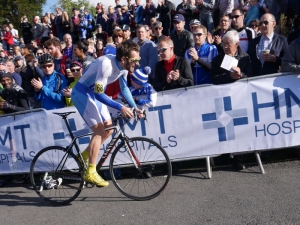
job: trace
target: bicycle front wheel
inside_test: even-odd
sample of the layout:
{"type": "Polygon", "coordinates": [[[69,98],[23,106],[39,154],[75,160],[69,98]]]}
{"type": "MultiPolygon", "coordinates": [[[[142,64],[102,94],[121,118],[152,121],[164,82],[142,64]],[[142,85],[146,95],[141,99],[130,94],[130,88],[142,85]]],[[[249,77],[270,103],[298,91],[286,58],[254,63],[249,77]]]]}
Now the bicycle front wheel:
{"type": "Polygon", "coordinates": [[[52,146],[43,149],[35,156],[31,164],[30,171],[30,177],[33,187],[37,194],[45,200],[53,204],[59,205],[63,205],[68,203],[74,200],[80,193],[82,189],[84,184],[83,177],[83,169],[81,164],[75,155],[71,152],[66,152],[66,149],[60,146],[52,146]]]}
{"type": "Polygon", "coordinates": [[[129,198],[136,200],[148,200],[156,197],[165,189],[171,176],[171,165],[169,157],[163,148],[156,142],[150,139],[142,137],[134,137],[136,138],[131,138],[122,145],[119,145],[112,154],[110,162],[110,172],[113,183],[120,192],[129,198]],[[127,144],[128,148],[125,148],[127,144]]]}

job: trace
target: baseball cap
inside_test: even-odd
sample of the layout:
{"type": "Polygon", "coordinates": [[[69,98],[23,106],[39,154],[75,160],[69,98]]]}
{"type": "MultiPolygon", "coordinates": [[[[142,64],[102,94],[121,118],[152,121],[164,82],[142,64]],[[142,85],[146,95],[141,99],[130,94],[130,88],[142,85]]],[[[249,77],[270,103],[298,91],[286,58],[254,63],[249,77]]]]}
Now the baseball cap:
{"type": "Polygon", "coordinates": [[[162,23],[158,21],[153,24],[154,28],[158,28],[162,27],[162,23]]]}
{"type": "Polygon", "coordinates": [[[22,56],[16,56],[14,59],[14,61],[17,61],[22,60],[22,56]]]}
{"type": "Polygon", "coordinates": [[[126,30],[130,30],[130,27],[127,25],[123,25],[122,29],[123,31],[126,30]]]}
{"type": "Polygon", "coordinates": [[[194,25],[201,25],[200,21],[196,19],[194,19],[190,21],[189,26],[194,25]]]}
{"type": "Polygon", "coordinates": [[[176,14],[174,17],[173,21],[181,22],[186,20],[185,19],[184,16],[180,14],[176,14]]]}

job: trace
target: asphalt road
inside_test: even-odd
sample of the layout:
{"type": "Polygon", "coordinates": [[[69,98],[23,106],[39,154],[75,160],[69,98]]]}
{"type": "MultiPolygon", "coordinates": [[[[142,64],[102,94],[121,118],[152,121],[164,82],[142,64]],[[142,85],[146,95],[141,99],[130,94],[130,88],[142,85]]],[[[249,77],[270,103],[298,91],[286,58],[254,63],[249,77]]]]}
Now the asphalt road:
{"type": "Polygon", "coordinates": [[[61,207],[54,207],[46,203],[39,198],[29,185],[10,185],[0,188],[0,224],[111,224],[189,224],[300,224],[300,172],[300,161],[295,158],[288,161],[279,161],[264,165],[266,172],[265,176],[259,173],[259,168],[254,164],[242,172],[234,172],[231,167],[223,167],[213,171],[213,178],[208,180],[205,169],[189,169],[182,170],[172,177],[170,184],[162,194],[153,200],[140,202],[130,200],[119,193],[112,183],[106,188],[100,188],[85,189],[76,200],[69,205],[61,207]]]}

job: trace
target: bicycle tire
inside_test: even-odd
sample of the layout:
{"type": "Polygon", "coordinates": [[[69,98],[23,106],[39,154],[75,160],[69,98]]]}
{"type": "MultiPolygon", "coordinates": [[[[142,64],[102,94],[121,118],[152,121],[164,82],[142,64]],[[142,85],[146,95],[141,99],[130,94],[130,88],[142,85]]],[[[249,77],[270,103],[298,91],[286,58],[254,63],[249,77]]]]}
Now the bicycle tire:
{"type": "Polygon", "coordinates": [[[69,203],[75,199],[79,195],[83,188],[84,183],[83,176],[83,167],[74,153],[70,152],[66,155],[66,148],[59,146],[50,146],[41,150],[37,154],[33,159],[30,168],[30,176],[31,182],[36,193],[46,201],[52,204],[57,205],[64,205],[69,203]],[[65,162],[60,165],[59,167],[60,162],[65,162]]]}
{"type": "Polygon", "coordinates": [[[149,138],[141,137],[135,137],[129,139],[126,141],[131,150],[134,152],[135,156],[139,161],[140,165],[139,169],[136,168],[128,155],[122,154],[125,150],[125,143],[119,145],[112,154],[109,165],[111,178],[113,183],[120,192],[127,197],[134,200],[149,200],[158,196],[167,186],[172,174],[171,163],[167,153],[159,144],[149,138]]]}

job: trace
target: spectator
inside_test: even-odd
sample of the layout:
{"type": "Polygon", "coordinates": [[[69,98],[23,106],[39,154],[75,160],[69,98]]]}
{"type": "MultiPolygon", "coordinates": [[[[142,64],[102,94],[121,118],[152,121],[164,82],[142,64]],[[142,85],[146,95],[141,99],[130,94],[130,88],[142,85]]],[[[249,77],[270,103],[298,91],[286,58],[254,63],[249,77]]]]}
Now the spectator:
{"type": "Polygon", "coordinates": [[[7,50],[9,53],[10,56],[12,53],[12,51],[14,44],[13,36],[8,26],[4,26],[4,35],[1,39],[5,41],[6,42],[7,50]]]}
{"type": "Polygon", "coordinates": [[[77,43],[75,42],[79,41],[79,25],[78,27],[80,20],[79,16],[79,12],[78,8],[74,8],[72,9],[73,15],[71,18],[71,26],[70,24],[71,29],[70,33],[72,38],[72,42],[77,43]]]}
{"type": "Polygon", "coordinates": [[[14,29],[13,23],[12,25],[10,22],[9,27],[9,29],[13,37],[14,43],[14,45],[18,45],[19,43],[19,35],[18,30],[14,29]]]}
{"type": "Polygon", "coordinates": [[[39,47],[37,46],[37,42],[34,40],[32,40],[30,44],[31,44],[30,48],[31,52],[34,52],[32,53],[36,54],[36,52],[39,47]]]}
{"type": "Polygon", "coordinates": [[[0,59],[1,63],[2,61],[6,61],[8,58],[6,54],[4,49],[1,49],[0,52],[0,59]]]}
{"type": "Polygon", "coordinates": [[[285,52],[288,47],[287,39],[284,37],[273,32],[276,25],[275,17],[271,14],[267,13],[262,16],[260,20],[260,27],[261,35],[250,42],[249,47],[248,53],[251,58],[253,71],[256,76],[261,75],[276,73],[278,73],[281,65],[281,60],[285,52]]]}
{"type": "Polygon", "coordinates": [[[126,25],[123,25],[122,29],[124,36],[124,41],[129,40],[131,39],[131,35],[130,26],[126,25]]]}
{"type": "Polygon", "coordinates": [[[182,57],[174,55],[174,46],[173,41],[169,38],[165,37],[160,40],[158,46],[158,51],[162,60],[158,62],[155,67],[155,72],[154,89],[159,92],[159,91],[168,90],[185,87],[192,86],[193,84],[193,76],[192,72],[191,67],[187,59],[182,57]]]}
{"type": "Polygon", "coordinates": [[[49,31],[48,35],[49,37],[48,41],[50,39],[55,39],[59,41],[59,38],[55,37],[52,31],[49,31]]]}
{"type": "Polygon", "coordinates": [[[155,18],[156,14],[156,7],[152,0],[146,0],[146,5],[143,12],[143,16],[145,25],[147,25],[151,27],[151,26],[150,22],[151,18],[155,18]]]}
{"type": "Polygon", "coordinates": [[[222,41],[223,36],[225,35],[227,31],[231,30],[230,24],[230,20],[229,15],[225,14],[221,14],[223,15],[220,15],[220,24],[219,22],[220,28],[213,33],[213,44],[217,47],[218,53],[219,53],[223,52],[222,41]]]}
{"type": "Polygon", "coordinates": [[[72,43],[72,38],[70,34],[66,33],[63,38],[64,40],[64,44],[65,42],[66,47],[62,49],[62,54],[65,56],[67,56],[67,59],[71,60],[74,59],[73,47],[74,47],[72,43]]]}
{"type": "Polygon", "coordinates": [[[74,53],[75,57],[77,57],[79,62],[83,65],[82,67],[84,71],[91,62],[94,61],[94,57],[85,54],[88,50],[88,43],[85,41],[81,42],[77,42],[74,46],[74,53]]]}
{"type": "Polygon", "coordinates": [[[111,54],[116,55],[116,50],[115,45],[113,41],[113,38],[112,37],[108,37],[106,46],[105,47],[103,51],[103,55],[111,54]]]}
{"type": "Polygon", "coordinates": [[[25,58],[26,64],[25,64],[20,56],[17,56],[14,60],[16,69],[14,70],[18,73],[19,73],[22,79],[22,86],[21,86],[25,91],[27,94],[30,104],[31,107],[33,108],[37,108],[38,106],[34,99],[34,89],[32,85],[31,84],[31,80],[38,77],[38,75],[35,70],[32,62],[33,58],[32,54],[28,53],[30,54],[25,55],[25,58]]]}
{"type": "Polygon", "coordinates": [[[171,38],[174,44],[174,54],[177,56],[184,57],[185,51],[190,48],[194,46],[194,42],[192,33],[184,29],[185,21],[184,17],[180,14],[176,14],[174,17],[173,21],[175,32],[175,33],[171,35],[171,38]]]}
{"type": "Polygon", "coordinates": [[[113,32],[113,28],[112,27],[113,23],[115,23],[117,19],[117,14],[116,16],[115,11],[113,7],[114,6],[109,6],[108,9],[109,14],[108,15],[107,24],[107,28],[106,32],[108,33],[108,36],[111,36],[113,32]]]}
{"type": "Polygon", "coordinates": [[[79,39],[82,41],[87,39],[87,34],[88,20],[86,20],[85,16],[81,14],[78,16],[80,17],[79,28],[78,27],[79,31],[79,39]]]}
{"type": "Polygon", "coordinates": [[[198,8],[200,8],[200,15],[199,19],[201,23],[201,25],[203,25],[208,28],[208,32],[212,33],[214,29],[214,23],[212,14],[215,3],[215,0],[199,0],[198,3],[198,8]]]}
{"type": "MultiPolygon", "coordinates": [[[[69,58],[65,55],[62,55],[61,50],[61,44],[59,40],[55,39],[50,39],[44,43],[46,44],[45,45],[48,50],[49,53],[53,58],[54,67],[55,71],[64,75],[65,75],[65,70],[67,67],[67,62],[68,64],[67,58],[69,58]]],[[[74,50],[73,51],[74,53],[74,50]]],[[[75,53],[74,54],[75,56],[75,53]]]]}
{"type": "Polygon", "coordinates": [[[155,32],[154,30],[153,42],[157,45],[159,43],[160,39],[164,38],[166,36],[162,34],[163,28],[162,23],[158,21],[153,24],[153,25],[155,32]]]}
{"type": "Polygon", "coordinates": [[[124,25],[130,25],[130,12],[128,11],[128,7],[125,5],[120,8],[117,8],[117,21],[120,27],[122,27],[124,25]]]}
{"type": "MultiPolygon", "coordinates": [[[[72,32],[73,28],[72,26],[73,26],[72,20],[69,16],[67,12],[68,11],[63,11],[62,16],[62,27],[64,36],[66,34],[70,34],[72,32]]],[[[64,41],[64,38],[63,39],[64,41]]]]}
{"type": "MultiPolygon", "coordinates": [[[[157,54],[157,50],[156,46],[153,42],[148,39],[146,35],[147,35],[145,26],[141,25],[137,28],[136,32],[137,32],[138,43],[140,47],[140,55],[141,57],[140,62],[138,68],[143,68],[147,66],[149,66],[150,67],[153,72],[156,64],[158,60],[157,54]]],[[[154,79],[154,74],[152,71],[149,75],[149,80],[152,82],[154,79]]]]}
{"type": "Polygon", "coordinates": [[[258,0],[250,0],[250,7],[248,11],[247,12],[246,16],[244,20],[244,24],[247,26],[249,26],[254,19],[257,19],[257,21],[260,17],[260,13],[258,4],[258,0]]]}
{"type": "Polygon", "coordinates": [[[96,39],[102,39],[104,44],[105,46],[107,41],[108,36],[107,32],[103,31],[102,29],[102,25],[100,24],[96,24],[96,33],[97,31],[96,35],[95,33],[96,39]]]}
{"type": "MultiPolygon", "coordinates": [[[[153,87],[148,82],[148,76],[151,72],[151,68],[150,67],[146,67],[143,69],[138,69],[133,72],[131,76],[131,82],[132,86],[130,88],[131,93],[134,98],[136,104],[143,107],[143,108],[148,107],[152,107],[156,106],[157,94],[153,87]],[[147,99],[141,98],[138,97],[142,95],[147,95],[147,99]]],[[[118,97],[124,99],[123,95],[120,93],[118,97]]]]}
{"type": "Polygon", "coordinates": [[[300,35],[299,35],[298,39],[294,40],[289,46],[282,59],[282,64],[281,71],[283,72],[287,72],[300,73],[300,35]]]}
{"type": "Polygon", "coordinates": [[[245,27],[244,22],[244,11],[241,9],[234,9],[231,14],[232,24],[233,28],[237,31],[239,32],[239,37],[240,37],[239,41],[239,45],[244,53],[248,51],[249,41],[251,41],[254,37],[255,39],[255,33],[251,28],[245,27]]]}
{"type": "Polygon", "coordinates": [[[26,16],[23,16],[21,19],[21,27],[24,43],[27,45],[29,45],[31,40],[33,39],[33,35],[31,29],[32,29],[32,25],[28,22],[28,20],[26,16]]]}
{"type": "Polygon", "coordinates": [[[260,36],[261,35],[259,23],[259,20],[254,19],[256,20],[251,21],[250,25],[250,29],[251,27],[254,31],[256,35],[256,36],[260,36]]]}
{"type": "Polygon", "coordinates": [[[21,76],[17,73],[15,72],[15,68],[14,61],[10,59],[11,60],[7,60],[6,63],[7,68],[7,72],[9,72],[17,85],[22,86],[22,80],[21,76]]]}
{"type": "Polygon", "coordinates": [[[51,31],[52,31],[54,36],[57,36],[57,32],[55,24],[55,21],[56,17],[54,13],[51,13],[50,16],[51,27],[51,31]]]}
{"type": "Polygon", "coordinates": [[[72,90],[75,85],[82,75],[83,70],[82,69],[82,64],[80,62],[76,61],[72,61],[70,65],[70,70],[74,78],[74,81],[67,87],[62,90],[62,93],[65,98],[66,104],[66,106],[73,106],[73,101],[72,103],[71,96],[72,90]]]}
{"type": "Polygon", "coordinates": [[[250,57],[247,53],[243,52],[239,45],[239,35],[237,31],[232,30],[227,32],[222,39],[224,52],[216,56],[213,60],[211,66],[211,71],[210,76],[212,84],[224,84],[233,82],[239,79],[247,77],[251,77],[253,73],[252,70],[250,57]],[[222,62],[225,54],[233,57],[238,60],[238,65],[231,68],[231,71],[228,71],[221,67],[222,62]]]}
{"type": "Polygon", "coordinates": [[[54,61],[53,57],[49,54],[45,54],[40,57],[39,63],[44,75],[42,79],[38,78],[31,79],[31,83],[34,88],[35,92],[34,97],[37,102],[41,102],[41,107],[47,110],[62,108],[65,106],[65,100],[62,94],[62,90],[67,87],[67,80],[63,75],[59,73],[54,70],[54,61]]]}
{"type": "Polygon", "coordinates": [[[63,42],[63,37],[64,33],[62,21],[62,12],[63,12],[61,8],[57,7],[56,10],[56,15],[54,20],[54,24],[56,29],[57,36],[61,42],[62,40],[63,42]]]}
{"type": "MultiPolygon", "coordinates": [[[[96,7],[96,22],[95,20],[96,26],[99,25],[100,25],[103,30],[106,30],[106,22],[104,14],[102,10],[102,8],[103,4],[102,6],[99,2],[96,7]]],[[[96,28],[97,30],[97,27],[96,28]]]]}
{"type": "Polygon", "coordinates": [[[43,46],[45,42],[49,39],[49,35],[48,35],[51,30],[52,27],[51,26],[50,20],[48,16],[44,16],[42,19],[43,32],[42,34],[41,43],[43,46]]]}
{"type": "Polygon", "coordinates": [[[144,8],[141,4],[141,0],[135,0],[136,6],[135,13],[134,11],[135,19],[136,27],[139,24],[144,24],[143,13],[144,15],[144,8]]]}
{"type": "Polygon", "coordinates": [[[42,54],[43,56],[44,52],[43,48],[39,48],[36,53],[36,58],[39,58],[42,54]]]}
{"type": "Polygon", "coordinates": [[[185,54],[185,58],[187,58],[191,64],[191,66],[192,64],[194,85],[206,84],[210,84],[211,83],[209,74],[210,74],[211,67],[211,63],[214,57],[216,57],[218,54],[217,48],[213,45],[207,43],[206,40],[207,34],[207,30],[205,26],[199,25],[198,27],[193,30],[193,34],[195,43],[195,47],[188,49],[185,54]]]}
{"type": "Polygon", "coordinates": [[[231,14],[233,12],[234,6],[234,0],[219,0],[218,4],[219,6],[220,11],[220,15],[223,14],[231,14]]]}
{"type": "Polygon", "coordinates": [[[94,58],[97,58],[102,56],[103,55],[104,45],[104,41],[101,39],[97,39],[96,44],[96,52],[94,54],[94,58]]]}
{"type": "Polygon", "coordinates": [[[161,21],[163,25],[163,34],[167,36],[170,36],[170,32],[172,28],[171,24],[172,20],[172,15],[175,11],[175,6],[171,1],[167,0],[159,0],[158,2],[157,13],[159,13],[159,21],[161,21]]]}
{"type": "Polygon", "coordinates": [[[40,44],[43,33],[43,26],[40,22],[40,20],[39,16],[35,16],[34,18],[33,27],[33,39],[37,42],[35,43],[40,44]]]}
{"type": "Polygon", "coordinates": [[[194,19],[190,21],[189,25],[189,29],[192,33],[193,31],[193,29],[199,27],[197,26],[201,25],[200,21],[196,19],[194,19]]]}
{"type": "Polygon", "coordinates": [[[1,83],[4,89],[3,89],[1,93],[0,108],[2,110],[6,113],[10,113],[22,111],[27,110],[29,110],[29,103],[28,98],[26,92],[19,86],[20,85],[14,84],[14,80],[11,74],[6,72],[7,73],[1,73],[0,75],[1,83]]]}
{"type": "Polygon", "coordinates": [[[83,7],[84,15],[84,17],[87,22],[87,32],[86,37],[87,39],[92,37],[93,36],[92,31],[93,27],[92,26],[92,22],[93,18],[91,14],[89,13],[88,12],[86,7],[83,7]]]}

